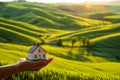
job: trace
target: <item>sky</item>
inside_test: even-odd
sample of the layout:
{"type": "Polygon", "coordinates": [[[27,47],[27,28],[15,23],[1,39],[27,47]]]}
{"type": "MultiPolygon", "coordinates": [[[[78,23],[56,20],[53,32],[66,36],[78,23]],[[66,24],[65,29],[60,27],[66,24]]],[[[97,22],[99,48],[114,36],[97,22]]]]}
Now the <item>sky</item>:
{"type": "MultiPolygon", "coordinates": [[[[30,2],[43,2],[43,3],[84,3],[84,2],[108,2],[108,1],[114,1],[114,0],[25,0],[30,2]]],[[[0,1],[13,1],[13,0],[0,0],[0,1]]],[[[15,1],[15,0],[14,1],[15,1]]]]}

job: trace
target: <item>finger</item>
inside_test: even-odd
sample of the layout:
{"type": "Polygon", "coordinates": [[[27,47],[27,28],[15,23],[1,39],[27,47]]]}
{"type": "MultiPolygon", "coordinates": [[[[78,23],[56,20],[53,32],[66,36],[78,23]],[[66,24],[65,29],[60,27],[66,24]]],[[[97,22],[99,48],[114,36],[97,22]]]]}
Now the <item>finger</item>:
{"type": "Polygon", "coordinates": [[[24,58],[22,58],[18,61],[21,62],[26,61],[26,59],[24,58]]]}
{"type": "Polygon", "coordinates": [[[51,57],[46,60],[34,61],[28,61],[30,60],[26,61],[29,62],[32,66],[32,64],[36,66],[44,66],[51,62],[53,59],[53,57],[51,57]]]}
{"type": "Polygon", "coordinates": [[[53,57],[48,58],[47,60],[39,61],[37,62],[40,64],[45,64],[51,62],[53,59],[53,57]]]}
{"type": "Polygon", "coordinates": [[[26,62],[27,64],[37,66],[42,65],[46,63],[45,61],[33,61],[27,60],[26,62]]]}
{"type": "Polygon", "coordinates": [[[31,63],[35,66],[41,66],[45,64],[47,62],[43,61],[35,61],[31,63]]]}
{"type": "Polygon", "coordinates": [[[47,60],[41,61],[36,65],[39,66],[39,65],[44,67],[45,66],[53,60],[53,57],[48,58],[47,60]]]}
{"type": "Polygon", "coordinates": [[[50,63],[53,59],[53,57],[52,57],[48,58],[48,60],[46,62],[46,64],[50,63]]]}

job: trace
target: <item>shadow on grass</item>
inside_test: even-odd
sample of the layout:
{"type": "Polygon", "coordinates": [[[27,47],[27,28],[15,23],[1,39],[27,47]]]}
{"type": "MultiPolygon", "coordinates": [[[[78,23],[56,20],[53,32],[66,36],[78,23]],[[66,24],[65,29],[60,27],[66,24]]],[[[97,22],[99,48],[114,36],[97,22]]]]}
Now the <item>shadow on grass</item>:
{"type": "MultiPolygon", "coordinates": [[[[120,62],[120,53],[119,55],[120,51],[118,50],[113,49],[105,48],[107,49],[103,48],[105,49],[101,48],[93,48],[89,49],[85,48],[84,49],[79,51],[79,52],[74,54],[73,50],[72,49],[67,52],[66,55],[61,53],[61,54],[50,53],[50,54],[63,58],[71,60],[74,60],[84,62],[93,62],[89,57],[91,56],[96,57],[101,57],[103,60],[113,62],[120,62]],[[87,51],[87,55],[86,53],[87,51]]],[[[102,62],[104,61],[97,59],[99,60],[95,59],[96,61],[95,62],[102,62]]]]}

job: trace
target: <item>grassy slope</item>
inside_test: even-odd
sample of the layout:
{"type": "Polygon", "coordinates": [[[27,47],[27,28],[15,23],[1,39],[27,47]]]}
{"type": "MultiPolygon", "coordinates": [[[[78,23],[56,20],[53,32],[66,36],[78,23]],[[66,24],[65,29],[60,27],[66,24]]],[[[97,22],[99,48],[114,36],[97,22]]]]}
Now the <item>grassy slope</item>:
{"type": "MultiPolygon", "coordinates": [[[[18,75],[13,75],[12,79],[27,79],[27,80],[31,79],[32,80],[36,78],[39,79],[45,78],[43,79],[47,80],[52,79],[50,80],[59,79],[66,80],[77,79],[75,80],[84,79],[88,80],[91,79],[95,79],[99,80],[102,79],[110,79],[108,80],[116,79],[120,79],[119,76],[119,70],[120,64],[116,62],[97,63],[87,63],[87,62],[85,63],[77,61],[70,60],[54,56],[54,60],[46,67],[39,72],[35,73],[36,72],[28,72],[22,73],[18,75]]],[[[15,62],[19,60],[19,59],[27,56],[27,51],[30,47],[31,46],[26,46],[16,45],[10,44],[0,43],[0,50],[1,54],[0,56],[1,60],[0,61],[1,65],[10,64],[15,62]],[[6,50],[7,48],[7,52],[6,50]]],[[[47,55],[50,56],[51,50],[48,49],[52,47],[47,45],[46,50],[48,50],[48,51],[47,55]]],[[[9,78],[6,80],[10,79],[12,78],[9,78]]],[[[53,50],[55,49],[53,48],[52,48],[53,50]]],[[[56,54],[58,54],[57,51],[56,54]]],[[[59,48],[58,51],[60,50],[59,48]]],[[[44,45],[43,47],[45,47],[44,45]]]]}
{"type": "MultiPolygon", "coordinates": [[[[71,37],[77,36],[79,37],[88,35],[86,36],[90,38],[94,38],[93,39],[97,37],[98,39],[100,36],[107,35],[105,36],[118,32],[119,30],[119,24],[111,25],[106,25],[106,27],[102,26],[95,27],[91,27],[86,29],[74,31],[68,32],[63,31],[59,30],[51,29],[40,28],[36,26],[31,25],[26,23],[12,20],[4,19],[5,18],[0,18],[1,23],[0,24],[1,26],[0,30],[1,28],[1,33],[5,33],[3,34],[1,34],[1,41],[5,42],[20,43],[20,44],[24,43],[28,44],[26,43],[36,42],[36,41],[38,42],[37,36],[40,34],[44,34],[44,33],[51,34],[55,34],[51,36],[51,39],[57,38],[58,36],[58,38],[69,39],[71,37]],[[9,35],[7,38],[6,35],[9,35]],[[88,36],[91,35],[93,36],[89,36],[91,37],[88,36]],[[30,26],[32,27],[27,27],[30,26]],[[102,35],[97,35],[100,34],[102,35]],[[107,34],[106,32],[107,30],[107,34]],[[95,34],[93,35],[91,34],[95,34]],[[20,24],[17,24],[18,23],[20,24]],[[40,30],[40,33],[39,32],[40,30]]],[[[53,54],[57,56],[62,57],[69,59],[80,60],[82,60],[77,57],[77,56],[79,52],[79,50],[78,49],[74,49],[73,52],[73,57],[69,56],[68,55],[68,54],[70,50],[70,48],[67,49],[69,50],[60,49],[65,52],[63,53],[59,52],[59,54],[55,54],[54,51],[55,50],[50,50],[53,51],[53,52],[50,53],[53,54]]],[[[86,59],[87,59],[94,62],[94,59],[95,61],[95,62],[100,61],[99,58],[101,57],[96,56],[95,55],[96,59],[93,58],[95,57],[89,56],[91,57],[87,56],[86,59]]],[[[108,61],[103,58],[104,59],[100,58],[103,60],[101,61],[108,61]]],[[[99,46],[101,46],[101,44],[95,43],[99,46]]],[[[100,52],[95,53],[97,56],[99,53],[100,52]]],[[[104,51],[107,53],[110,51],[104,51]]],[[[56,50],[60,48],[55,48],[56,50]]],[[[105,58],[109,56],[104,56],[105,58]]],[[[111,56],[113,53],[110,54],[110,55],[111,56]]],[[[118,50],[115,51],[118,52],[118,50]]],[[[113,58],[115,58],[114,55],[113,58]]],[[[116,60],[117,59],[113,60],[116,61],[116,60]]]]}
{"type": "Polygon", "coordinates": [[[120,24],[111,24],[109,25],[97,26],[96,28],[96,26],[88,28],[78,30],[70,32],[70,33],[57,36],[56,38],[57,38],[61,37],[65,39],[75,36],[79,37],[84,36],[85,36],[91,39],[95,38],[105,35],[109,34],[108,35],[113,33],[113,34],[118,32],[119,33],[120,28],[120,24]]]}
{"type": "MultiPolygon", "coordinates": [[[[97,39],[102,36],[107,35],[113,34],[117,32],[119,32],[119,24],[117,24],[111,25],[113,24],[107,25],[101,25],[101,24],[104,24],[104,21],[99,21],[83,18],[71,15],[70,13],[69,15],[65,16],[67,17],[71,19],[71,18],[77,20],[84,21],[84,23],[85,25],[85,22],[89,22],[87,24],[97,23],[102,22],[98,25],[100,25],[102,26],[96,26],[88,28],[78,30],[74,31],[67,31],[57,30],[49,28],[43,28],[32,25],[22,22],[0,18],[1,31],[1,41],[6,42],[15,42],[19,43],[22,42],[26,43],[25,42],[29,43],[38,41],[37,36],[40,34],[46,33],[49,34],[54,34],[56,35],[52,35],[51,38],[52,39],[62,38],[66,40],[70,39],[71,37],[78,36],[76,37],[86,36],[92,39],[97,38],[97,39]],[[6,36],[6,35],[11,35],[7,37],[6,36]],[[6,34],[2,34],[2,33],[6,32],[4,33],[6,34]],[[13,35],[15,36],[10,36],[13,35]],[[107,30],[107,34],[106,32],[107,30]],[[16,39],[15,37],[16,35],[16,39]],[[29,27],[30,26],[32,27],[29,27]],[[18,35],[20,36],[17,36],[18,35]]],[[[36,14],[39,15],[36,12],[37,11],[39,12],[40,10],[41,19],[44,21],[45,20],[54,20],[56,21],[60,18],[58,17],[62,17],[66,14],[65,13],[63,14],[55,13],[55,15],[51,13],[48,12],[51,11],[47,8],[42,9],[44,8],[43,7],[30,3],[32,4],[26,3],[19,3],[21,4],[15,3],[11,3],[7,5],[6,6],[6,7],[1,10],[4,11],[8,11],[8,9],[12,9],[13,11],[13,8],[19,12],[20,10],[24,10],[22,12],[25,13],[24,11],[25,8],[25,11],[29,11],[28,6],[32,6],[29,8],[33,10],[29,15],[29,13],[21,16],[24,16],[22,17],[29,16],[32,18],[37,18],[36,14]],[[47,19],[43,19],[46,17],[47,17],[47,19]],[[41,9],[38,8],[42,7],[41,8],[41,9]]],[[[61,57],[67,58],[65,54],[61,54],[61,57]]],[[[11,18],[17,16],[21,14],[18,14],[16,15],[11,16],[11,18]]],[[[70,53],[68,52],[70,51],[65,51],[66,54],[70,53]]],[[[80,53],[76,50],[73,50],[78,53],[80,53]]],[[[83,23],[79,23],[78,21],[79,24],[83,24],[83,23]]],[[[42,5],[46,6],[45,4],[42,5]]],[[[96,45],[100,46],[99,44],[96,45]]],[[[59,55],[56,56],[60,56],[60,53],[59,55]]],[[[22,20],[24,20],[23,17],[22,20]]],[[[54,24],[53,24],[53,25],[57,26],[54,24]]],[[[30,21],[33,22],[35,21],[30,21]]],[[[59,10],[58,12],[60,12],[59,10]]],[[[29,18],[28,20],[30,20],[29,18]]],[[[73,29],[72,27],[71,29],[73,29]]],[[[68,50],[70,50],[69,48],[68,50]]]]}
{"type": "MultiPolygon", "coordinates": [[[[68,40],[72,39],[70,38],[76,36],[79,38],[82,38],[80,37],[85,36],[91,39],[91,42],[92,44],[97,46],[97,48],[93,47],[96,49],[91,52],[91,54],[94,56],[92,57],[91,55],[90,59],[91,61],[93,57],[96,61],[100,62],[98,61],[105,61],[106,58],[106,60],[111,61],[118,61],[120,60],[116,57],[118,56],[118,57],[120,56],[119,51],[120,53],[119,48],[120,45],[117,43],[119,43],[120,31],[119,33],[120,29],[120,24],[115,24],[111,25],[99,26],[85,29],[74,31],[67,34],[60,35],[55,38],[59,38],[61,37],[66,40],[68,40]],[[104,59],[102,59],[103,57],[104,59]]],[[[77,45],[79,45],[79,43],[74,44],[77,45]]],[[[68,44],[68,41],[67,42],[66,44],[68,44]]],[[[88,59],[90,58],[88,57],[87,57],[88,59]]],[[[77,53],[79,53],[78,51],[77,53]]]]}
{"type": "MultiPolygon", "coordinates": [[[[66,40],[71,39],[71,37],[78,36],[78,37],[85,36],[89,37],[93,43],[99,46],[106,46],[106,45],[114,47],[119,47],[119,37],[120,35],[119,30],[120,24],[101,25],[101,23],[103,24],[104,22],[94,20],[78,17],[71,15],[71,14],[67,16],[68,18],[64,20],[71,19],[73,20],[70,21],[74,22],[73,19],[79,23],[81,26],[81,22],[80,21],[82,21],[82,24],[92,24],[94,25],[94,23],[89,21],[99,22],[98,23],[98,24],[102,26],[94,26],[91,27],[78,30],[72,30],[73,29],[75,28],[71,27],[71,30],[71,31],[60,30],[48,28],[44,28],[36,26],[26,23],[24,23],[30,20],[29,19],[33,18],[49,22],[49,24],[53,23],[52,25],[58,26],[58,24],[63,24],[63,22],[56,21],[60,18],[57,17],[65,16],[63,14],[55,13],[54,12],[55,15],[52,14],[54,13],[50,13],[50,14],[46,11],[38,9],[34,9],[34,14],[32,13],[27,13],[33,16],[29,17],[25,18],[27,19],[20,19],[26,21],[24,22],[18,22],[20,21],[11,20],[3,18],[0,18],[0,41],[5,42],[10,42],[8,43],[0,43],[0,53],[1,51],[0,59],[1,57],[0,62],[1,64],[8,63],[13,63],[20,59],[20,58],[28,56],[27,55],[27,50],[31,47],[29,46],[24,46],[18,44],[22,43],[29,43],[33,42],[38,41],[37,36],[40,34],[51,34],[53,35],[49,38],[53,39],[62,38],[66,40]],[[40,11],[48,15],[35,16],[36,11],[40,11]],[[16,45],[10,43],[15,42],[19,43],[16,45]],[[7,52],[6,50],[7,48],[7,52]]],[[[91,74],[89,73],[93,72],[92,76],[93,75],[95,71],[96,73],[95,77],[98,73],[102,73],[101,74],[99,77],[101,76],[104,77],[102,74],[105,72],[106,72],[108,78],[112,77],[114,79],[119,79],[119,72],[120,65],[117,61],[118,61],[116,58],[116,56],[120,56],[118,53],[119,53],[119,50],[107,49],[98,49],[93,52],[94,54],[93,56],[93,54],[89,56],[84,56],[86,62],[79,62],[81,61],[80,57],[81,58],[79,50],[76,48],[73,49],[72,57],[71,55],[70,57],[69,51],[71,51],[71,48],[67,48],[55,47],[47,45],[42,46],[47,50],[48,54],[48,56],[53,55],[55,59],[54,60],[51,64],[46,67],[45,70],[50,70],[52,69],[54,74],[57,70],[58,73],[63,71],[63,73],[64,75],[67,71],[69,75],[72,76],[80,75],[79,73],[83,72],[87,72],[88,75],[84,74],[84,78],[82,79],[85,79],[85,76],[91,76],[91,74]],[[100,63],[88,63],[87,61],[98,62],[102,62],[100,63]],[[113,74],[109,74],[107,73],[110,72],[114,72],[113,74]],[[70,73],[75,73],[76,71],[76,75],[72,74],[70,73]],[[111,61],[115,61],[117,62],[111,62],[111,61]]],[[[19,10],[18,8],[22,9],[21,10],[26,8],[26,6],[30,6],[39,7],[38,5],[26,5],[23,3],[24,6],[18,5],[20,6],[16,8],[16,4],[14,5],[12,5],[12,10],[14,6],[14,8],[19,10]]],[[[21,13],[18,14],[12,17],[15,17],[19,15],[20,14],[21,15],[21,13]]],[[[10,4],[5,10],[9,9],[10,4]]],[[[24,17],[26,14],[21,16],[19,17],[24,17]]],[[[34,19],[33,21],[30,22],[34,22],[34,19]]],[[[67,24],[67,23],[68,22],[64,23],[67,24]]],[[[64,29],[63,26],[62,29],[64,29]]],[[[106,79],[106,78],[107,77],[103,78],[106,79]]],[[[23,12],[24,14],[24,9],[23,12]]]]}
{"type": "Polygon", "coordinates": [[[43,34],[49,34],[58,33],[56,34],[62,33],[66,33],[65,31],[53,29],[47,28],[42,28],[26,23],[17,21],[1,18],[0,19],[1,23],[0,21],[0,32],[1,34],[0,33],[1,37],[2,40],[0,41],[7,42],[11,42],[15,43],[13,42],[19,43],[21,42],[24,43],[26,42],[27,43],[31,42],[29,43],[34,42],[39,42],[38,35],[43,34]]]}
{"type": "Polygon", "coordinates": [[[110,24],[109,22],[105,21],[94,20],[80,17],[73,15],[75,16],[66,13],[62,11],[55,7],[45,4],[39,4],[29,3],[31,4],[27,3],[9,3],[9,4],[5,6],[5,7],[1,9],[1,16],[3,17],[12,19],[21,21],[31,23],[29,24],[33,24],[39,26],[50,28],[65,29],[70,30],[71,28],[73,29],[77,29],[86,27],[99,25],[110,24]],[[11,12],[10,14],[6,14],[7,12],[11,12]],[[31,6],[31,7],[28,6],[32,5],[31,6]],[[53,11],[50,10],[53,9],[53,11]]]}
{"type": "MultiPolygon", "coordinates": [[[[51,68],[53,67],[57,69],[61,69],[62,66],[62,69],[66,70],[75,71],[80,72],[78,71],[87,72],[92,72],[90,71],[95,72],[103,71],[107,72],[109,71],[112,72],[119,72],[119,70],[118,70],[120,66],[119,63],[110,62],[104,63],[87,63],[87,62],[85,63],[77,61],[69,60],[54,56],[54,61],[48,66],[47,67],[47,68],[51,68]],[[115,65],[113,66],[112,66],[109,68],[106,67],[111,65],[115,65]],[[74,65],[70,65],[73,63],[74,63],[74,65]]],[[[1,56],[2,60],[0,60],[0,62],[8,63],[9,60],[9,63],[17,62],[15,61],[21,59],[19,58],[27,57],[27,50],[31,47],[29,46],[16,45],[10,44],[0,43],[0,48],[1,54],[0,58],[1,56]],[[7,52],[6,50],[7,48],[7,52]]],[[[47,51],[48,49],[48,56],[50,56],[51,50],[49,48],[52,46],[42,46],[46,48],[47,51]]],[[[56,54],[59,54],[59,52],[57,53],[56,51],[56,54]]],[[[54,50],[54,48],[51,49],[54,50]]]]}
{"type": "Polygon", "coordinates": [[[117,5],[110,5],[106,6],[107,9],[105,11],[101,12],[102,11],[98,12],[92,12],[87,15],[87,17],[91,18],[92,19],[101,20],[108,21],[114,23],[119,23],[120,19],[119,18],[119,13],[120,9],[119,11],[120,6],[116,4],[117,5]]]}

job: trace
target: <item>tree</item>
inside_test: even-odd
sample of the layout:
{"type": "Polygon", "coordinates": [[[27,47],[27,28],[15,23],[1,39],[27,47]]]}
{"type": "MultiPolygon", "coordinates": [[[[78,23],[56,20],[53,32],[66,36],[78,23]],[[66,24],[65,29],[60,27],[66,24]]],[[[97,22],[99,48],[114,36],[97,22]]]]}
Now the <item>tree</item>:
{"type": "Polygon", "coordinates": [[[74,45],[77,41],[79,39],[76,37],[74,38],[72,38],[71,42],[72,40],[72,49],[74,45]]]}
{"type": "Polygon", "coordinates": [[[47,35],[47,38],[51,37],[49,36],[51,35],[47,35]]]}
{"type": "Polygon", "coordinates": [[[44,39],[43,40],[44,35],[41,34],[39,35],[38,36],[41,42],[39,43],[41,44],[45,44],[46,43],[44,39]]]}
{"type": "Polygon", "coordinates": [[[58,44],[59,46],[63,46],[63,42],[62,39],[58,39],[58,44]]]}
{"type": "Polygon", "coordinates": [[[82,45],[81,47],[80,45],[79,51],[81,51],[81,53],[82,57],[83,55],[82,60],[84,60],[84,54],[85,56],[87,52],[88,57],[92,51],[93,50],[91,45],[92,45],[89,38],[85,37],[82,37],[80,42],[82,45]]]}
{"type": "Polygon", "coordinates": [[[89,56],[91,52],[93,49],[92,50],[92,45],[90,41],[91,40],[87,38],[86,41],[86,47],[85,45],[86,49],[88,56],[89,56]]]}
{"type": "Polygon", "coordinates": [[[47,39],[51,36],[49,35],[47,35],[46,34],[45,39],[47,39]]]}
{"type": "Polygon", "coordinates": [[[86,46],[86,37],[82,37],[81,40],[82,46],[86,46]]]}
{"type": "Polygon", "coordinates": [[[85,43],[87,47],[91,47],[91,44],[90,39],[87,38],[85,42],[85,43]]]}
{"type": "Polygon", "coordinates": [[[40,38],[43,36],[41,34],[37,36],[40,38]]]}
{"type": "Polygon", "coordinates": [[[41,41],[40,45],[41,44],[45,45],[44,44],[46,43],[44,39],[40,39],[41,41]]]}

